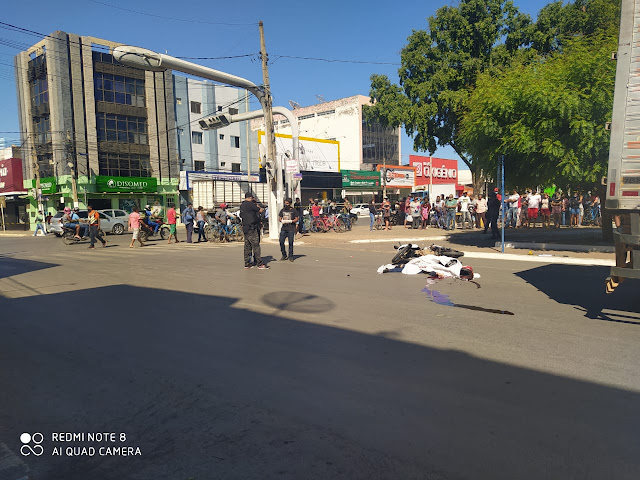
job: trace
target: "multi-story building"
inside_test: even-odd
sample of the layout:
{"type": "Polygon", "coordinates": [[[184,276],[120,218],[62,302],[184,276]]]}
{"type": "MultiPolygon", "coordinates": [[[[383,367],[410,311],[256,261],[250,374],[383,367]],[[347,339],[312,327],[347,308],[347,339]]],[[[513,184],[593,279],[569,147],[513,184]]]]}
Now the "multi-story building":
{"type": "MultiPolygon", "coordinates": [[[[378,165],[399,165],[401,156],[401,132],[399,128],[385,128],[378,124],[371,124],[365,121],[362,106],[370,104],[370,98],[362,95],[349,97],[305,107],[294,108],[293,113],[297,118],[300,137],[328,141],[336,141],[339,145],[338,171],[320,164],[311,171],[303,171],[301,186],[304,196],[339,198],[343,192],[341,170],[376,170],[378,165]]],[[[276,118],[274,127],[276,134],[291,135],[291,129],[288,120],[276,118]]],[[[376,192],[351,191],[355,198],[372,195],[376,192]]],[[[264,130],[264,121],[255,121],[252,128],[264,130]]]]}
{"type": "Polygon", "coordinates": [[[118,43],[97,38],[56,31],[14,58],[15,65],[24,166],[24,185],[32,190],[31,217],[39,202],[50,211],[74,203],[84,206],[89,203],[96,208],[130,208],[135,204],[151,203],[164,206],[171,201],[176,201],[179,169],[175,130],[175,117],[172,73],[145,71],[120,64],[107,52],[118,43]],[[37,177],[48,189],[35,190],[37,177]]]}
{"type": "Polygon", "coordinates": [[[232,114],[244,113],[250,110],[250,101],[253,97],[245,90],[174,75],[174,88],[177,143],[183,179],[181,193],[184,199],[191,194],[194,204],[209,209],[222,202],[237,203],[242,201],[247,190],[251,190],[261,199],[266,199],[266,183],[259,183],[259,156],[257,150],[257,133],[251,132],[248,121],[234,123],[216,130],[203,130],[197,121],[221,112],[232,114]],[[187,173],[190,177],[187,186],[187,173]]]}

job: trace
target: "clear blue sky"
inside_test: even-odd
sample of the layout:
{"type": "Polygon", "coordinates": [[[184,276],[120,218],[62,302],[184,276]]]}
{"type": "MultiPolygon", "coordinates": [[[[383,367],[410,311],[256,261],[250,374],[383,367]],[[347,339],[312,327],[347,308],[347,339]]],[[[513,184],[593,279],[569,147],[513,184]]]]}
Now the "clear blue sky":
{"type": "MultiPolygon", "coordinates": [[[[5,4],[0,21],[45,34],[60,30],[144,47],[178,56],[203,57],[216,57],[252,54],[259,52],[258,20],[264,21],[267,50],[270,60],[270,79],[275,105],[287,106],[290,99],[304,106],[318,103],[315,95],[322,95],[327,101],[369,92],[369,76],[374,73],[386,74],[396,82],[398,65],[389,65],[331,62],[285,58],[280,56],[296,56],[355,61],[399,63],[399,53],[413,29],[426,29],[428,17],[446,3],[406,0],[402,2],[377,1],[357,2],[328,0],[324,2],[260,2],[251,0],[240,2],[171,2],[164,0],[126,2],[122,0],[35,1],[31,2],[12,1],[5,4]]],[[[0,134],[8,144],[20,142],[18,131],[17,105],[12,62],[21,45],[31,45],[39,40],[36,36],[0,28],[0,134]]],[[[210,60],[194,60],[210,67],[244,77],[257,83],[262,83],[260,63],[251,56],[232,59],[210,60]]],[[[549,2],[541,0],[530,0],[515,3],[524,12],[535,18],[539,9],[549,2]]],[[[408,155],[413,153],[412,140],[403,134],[402,151],[404,163],[408,162],[408,155]]],[[[458,158],[451,148],[441,148],[434,154],[444,158],[458,158]]]]}

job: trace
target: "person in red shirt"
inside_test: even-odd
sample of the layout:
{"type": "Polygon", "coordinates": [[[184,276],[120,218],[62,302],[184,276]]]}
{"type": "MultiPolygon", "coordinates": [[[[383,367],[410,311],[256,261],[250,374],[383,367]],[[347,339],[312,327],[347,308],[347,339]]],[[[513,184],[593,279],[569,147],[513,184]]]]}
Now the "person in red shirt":
{"type": "Polygon", "coordinates": [[[318,218],[320,215],[322,211],[322,207],[318,205],[318,203],[319,202],[315,201],[311,208],[312,214],[312,215],[314,218],[318,218]]]}
{"type": "Polygon", "coordinates": [[[171,203],[167,212],[167,218],[170,230],[170,235],[168,241],[169,245],[173,236],[175,239],[175,243],[179,243],[179,240],[177,238],[176,223],[177,213],[176,215],[175,204],[171,203]]]}

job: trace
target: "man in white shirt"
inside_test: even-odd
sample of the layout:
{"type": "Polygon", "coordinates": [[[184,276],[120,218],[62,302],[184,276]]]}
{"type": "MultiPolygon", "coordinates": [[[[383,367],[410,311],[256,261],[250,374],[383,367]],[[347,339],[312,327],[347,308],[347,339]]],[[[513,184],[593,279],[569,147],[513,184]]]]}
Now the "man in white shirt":
{"type": "Polygon", "coordinates": [[[531,226],[535,227],[536,221],[538,217],[538,213],[541,201],[541,195],[538,193],[531,193],[528,197],[528,218],[531,226]]]}
{"type": "Polygon", "coordinates": [[[461,221],[461,228],[465,228],[465,223],[467,223],[467,228],[473,228],[471,217],[469,210],[469,206],[470,200],[467,194],[467,192],[463,192],[462,196],[459,197],[458,202],[459,207],[460,205],[461,221]]]}
{"type": "Polygon", "coordinates": [[[410,207],[410,213],[412,217],[412,224],[411,229],[418,229],[421,221],[421,211],[420,213],[421,205],[420,201],[418,196],[412,199],[409,205],[410,207]]]}
{"type": "Polygon", "coordinates": [[[507,213],[506,222],[506,226],[510,226],[512,228],[516,228],[518,217],[518,205],[520,196],[514,188],[512,195],[508,199],[509,207],[507,213]]]}

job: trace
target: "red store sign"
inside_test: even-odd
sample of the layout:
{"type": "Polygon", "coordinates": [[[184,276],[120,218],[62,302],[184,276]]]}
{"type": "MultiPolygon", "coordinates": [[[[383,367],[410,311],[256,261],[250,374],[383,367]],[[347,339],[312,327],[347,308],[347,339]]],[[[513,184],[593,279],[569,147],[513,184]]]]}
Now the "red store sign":
{"type": "Polygon", "coordinates": [[[432,184],[458,184],[458,160],[444,159],[433,157],[429,157],[414,155],[410,155],[410,165],[414,166],[416,171],[415,185],[426,185],[430,184],[430,176],[432,176],[432,184]]]}
{"type": "Polygon", "coordinates": [[[0,160],[0,193],[13,193],[11,192],[21,193],[25,192],[23,185],[22,160],[17,158],[12,158],[4,160],[0,160]]]}

